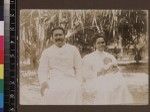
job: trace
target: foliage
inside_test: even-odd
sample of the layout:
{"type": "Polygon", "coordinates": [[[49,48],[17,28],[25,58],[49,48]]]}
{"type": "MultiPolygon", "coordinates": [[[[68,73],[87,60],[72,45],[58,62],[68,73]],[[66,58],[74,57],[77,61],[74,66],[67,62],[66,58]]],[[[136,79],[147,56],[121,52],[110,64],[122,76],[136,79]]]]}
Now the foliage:
{"type": "Polygon", "coordinates": [[[38,61],[43,50],[47,47],[52,44],[51,31],[52,28],[56,26],[61,26],[65,28],[66,30],[66,37],[68,38],[68,42],[69,42],[79,47],[81,54],[85,54],[92,51],[94,48],[93,44],[96,38],[96,36],[94,35],[100,34],[104,35],[107,45],[111,45],[113,43],[121,44],[122,49],[123,48],[128,48],[132,45],[138,45],[141,35],[142,34],[146,35],[147,29],[147,25],[146,27],[147,21],[147,15],[146,11],[140,10],[22,10],[20,14],[20,44],[21,60],[31,59],[30,60],[30,64],[31,64],[33,68],[37,68],[38,62],[38,61]],[[121,42],[119,37],[121,37],[121,42]]]}

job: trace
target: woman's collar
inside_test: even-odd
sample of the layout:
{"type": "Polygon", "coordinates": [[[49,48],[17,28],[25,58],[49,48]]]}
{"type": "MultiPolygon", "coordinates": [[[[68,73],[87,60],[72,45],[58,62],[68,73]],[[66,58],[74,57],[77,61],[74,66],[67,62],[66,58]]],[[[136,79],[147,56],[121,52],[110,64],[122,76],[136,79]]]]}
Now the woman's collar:
{"type": "Polygon", "coordinates": [[[95,52],[98,54],[104,54],[105,51],[101,51],[97,50],[95,52]]]}

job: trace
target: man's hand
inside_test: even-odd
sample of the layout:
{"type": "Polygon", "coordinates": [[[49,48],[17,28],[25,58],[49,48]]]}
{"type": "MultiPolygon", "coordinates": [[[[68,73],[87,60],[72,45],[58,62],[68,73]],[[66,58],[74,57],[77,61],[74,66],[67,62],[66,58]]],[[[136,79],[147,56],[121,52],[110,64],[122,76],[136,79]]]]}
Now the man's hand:
{"type": "Polygon", "coordinates": [[[42,96],[44,96],[44,93],[46,89],[49,89],[49,87],[47,82],[43,82],[41,85],[41,90],[40,91],[42,96]]]}

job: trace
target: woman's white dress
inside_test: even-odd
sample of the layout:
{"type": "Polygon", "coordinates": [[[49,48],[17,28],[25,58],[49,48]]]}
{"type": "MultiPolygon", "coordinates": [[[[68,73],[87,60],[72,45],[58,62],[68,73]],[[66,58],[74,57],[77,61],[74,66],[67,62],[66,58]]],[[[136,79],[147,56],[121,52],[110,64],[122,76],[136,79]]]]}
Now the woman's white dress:
{"type": "Polygon", "coordinates": [[[106,105],[125,104],[132,104],[133,102],[132,96],[131,95],[128,89],[125,81],[123,76],[122,76],[121,72],[111,73],[110,73],[103,75],[97,76],[97,72],[100,72],[104,67],[104,58],[107,57],[111,59],[112,59],[112,63],[116,66],[117,62],[113,55],[103,51],[103,52],[96,51],[92,53],[87,55],[83,58],[83,64],[84,70],[83,68],[84,77],[86,80],[87,81],[83,84],[85,91],[86,94],[87,92],[87,96],[92,94],[93,96],[94,97],[90,99],[86,98],[88,99],[85,98],[85,104],[96,105],[106,105]]]}
{"type": "Polygon", "coordinates": [[[81,88],[80,81],[78,80],[80,68],[81,68],[81,57],[79,52],[76,47],[73,46],[68,44],[65,44],[63,47],[59,48],[55,45],[53,45],[49,48],[45,50],[42,54],[40,61],[38,72],[38,75],[40,83],[41,85],[43,82],[47,82],[49,86],[49,89],[45,91],[45,93],[43,99],[45,105],[77,105],[81,104],[81,88]]]}

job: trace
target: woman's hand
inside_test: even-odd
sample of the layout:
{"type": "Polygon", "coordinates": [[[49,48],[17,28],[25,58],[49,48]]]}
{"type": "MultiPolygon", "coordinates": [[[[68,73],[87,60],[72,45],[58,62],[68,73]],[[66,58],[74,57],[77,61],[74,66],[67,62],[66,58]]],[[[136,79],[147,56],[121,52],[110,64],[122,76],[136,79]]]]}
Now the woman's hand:
{"type": "Polygon", "coordinates": [[[119,70],[118,66],[114,65],[112,66],[108,69],[108,73],[115,73],[119,71],[119,70]]]}
{"type": "Polygon", "coordinates": [[[102,68],[104,69],[101,69],[98,73],[97,71],[97,76],[106,75],[108,73],[115,73],[119,71],[119,70],[118,66],[115,65],[111,65],[113,66],[110,66],[110,68],[106,70],[107,69],[102,68]]]}
{"type": "Polygon", "coordinates": [[[101,71],[97,72],[97,76],[105,75],[107,71],[105,69],[101,69],[101,71]]]}
{"type": "Polygon", "coordinates": [[[49,89],[49,87],[47,82],[43,82],[41,85],[41,90],[40,91],[42,96],[44,96],[44,93],[46,89],[49,89]]]}

